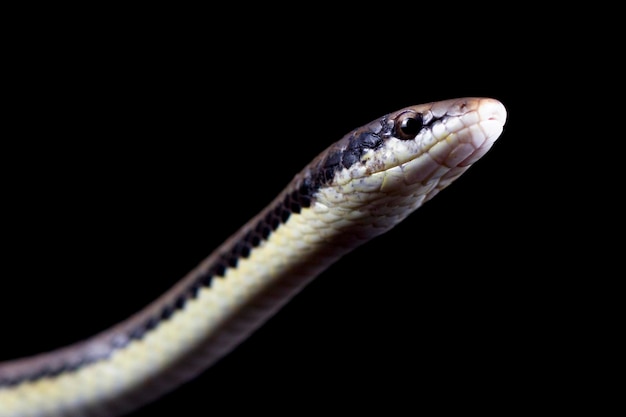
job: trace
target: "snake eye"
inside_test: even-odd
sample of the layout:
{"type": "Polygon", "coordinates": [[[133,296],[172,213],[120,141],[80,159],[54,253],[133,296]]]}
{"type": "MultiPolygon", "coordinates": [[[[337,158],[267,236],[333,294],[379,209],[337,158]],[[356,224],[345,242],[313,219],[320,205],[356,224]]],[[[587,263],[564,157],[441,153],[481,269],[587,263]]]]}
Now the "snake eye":
{"type": "Polygon", "coordinates": [[[409,140],[414,138],[421,130],[423,126],[423,118],[421,114],[411,112],[407,112],[402,114],[396,119],[395,124],[395,135],[400,139],[405,140],[409,140]]]}

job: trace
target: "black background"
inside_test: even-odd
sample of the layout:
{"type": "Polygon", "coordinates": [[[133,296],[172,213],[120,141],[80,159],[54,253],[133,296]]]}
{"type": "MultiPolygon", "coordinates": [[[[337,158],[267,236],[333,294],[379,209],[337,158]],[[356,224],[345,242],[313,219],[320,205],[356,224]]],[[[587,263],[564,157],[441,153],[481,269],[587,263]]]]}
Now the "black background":
{"type": "Polygon", "coordinates": [[[345,133],[386,113],[408,105],[463,96],[483,96],[501,99],[510,114],[504,132],[491,151],[461,178],[392,231],[353,252],[325,272],[240,347],[195,380],[132,415],[141,417],[181,411],[188,416],[224,413],[328,411],[413,410],[431,407],[446,410],[495,410],[494,397],[508,409],[533,408],[533,404],[553,395],[553,387],[582,370],[570,367],[576,340],[571,329],[586,326],[587,308],[597,301],[582,288],[585,284],[562,273],[577,256],[563,247],[574,235],[558,201],[568,188],[562,174],[546,181],[546,172],[552,173],[561,144],[549,105],[562,81],[560,72],[539,63],[532,45],[511,40],[512,28],[484,18],[462,26],[454,33],[416,28],[399,33],[395,25],[363,25],[347,21],[348,34],[330,35],[322,23],[305,29],[292,22],[279,27],[261,25],[237,39],[244,27],[213,31],[198,23],[157,24],[122,36],[113,27],[82,40],[75,32],[48,39],[38,38],[13,61],[8,138],[3,147],[2,315],[1,358],[12,358],[58,347],[79,340],[122,320],[161,294],[271,200],[306,163],[345,133]]]}

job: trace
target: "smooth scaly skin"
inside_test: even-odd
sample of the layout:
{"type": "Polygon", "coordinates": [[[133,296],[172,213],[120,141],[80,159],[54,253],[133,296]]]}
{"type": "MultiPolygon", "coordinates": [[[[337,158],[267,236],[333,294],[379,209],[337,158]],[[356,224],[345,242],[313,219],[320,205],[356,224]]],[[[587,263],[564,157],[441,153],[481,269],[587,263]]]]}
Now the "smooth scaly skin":
{"type": "Polygon", "coordinates": [[[154,399],[198,374],[231,350],[271,316],[306,284],[331,264],[361,244],[390,229],[448,185],[488,151],[501,132],[506,116],[505,108],[498,102],[490,99],[466,98],[409,107],[390,114],[350,133],[322,153],[305,168],[266,209],[249,222],[166,294],[126,321],[86,341],[50,353],[0,364],[0,417],[97,416],[110,417],[124,414],[154,399]],[[422,114],[426,126],[414,138],[398,140],[397,120],[416,113],[422,114]]]}

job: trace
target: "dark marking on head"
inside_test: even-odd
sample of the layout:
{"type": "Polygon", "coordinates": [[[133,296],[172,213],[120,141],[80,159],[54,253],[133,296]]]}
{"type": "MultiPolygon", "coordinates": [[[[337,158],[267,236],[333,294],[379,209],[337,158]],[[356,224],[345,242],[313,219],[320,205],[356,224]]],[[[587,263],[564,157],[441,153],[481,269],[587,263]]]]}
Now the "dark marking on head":
{"type": "MultiPolygon", "coordinates": [[[[307,184],[309,190],[316,190],[323,186],[332,182],[336,173],[343,169],[347,169],[355,164],[360,162],[363,154],[370,150],[375,150],[381,147],[384,143],[384,139],[379,132],[364,128],[363,130],[356,130],[343,140],[347,141],[344,147],[340,147],[332,150],[326,158],[322,162],[307,184]]],[[[307,194],[312,195],[311,191],[307,194]]]]}
{"type": "MultiPolygon", "coordinates": [[[[317,170],[311,177],[308,184],[311,190],[316,190],[332,182],[336,173],[343,169],[348,169],[356,164],[360,163],[364,154],[371,150],[376,150],[383,146],[385,141],[392,137],[396,137],[395,126],[396,118],[391,118],[387,115],[374,122],[352,132],[342,140],[343,145],[336,148],[328,153],[329,154],[322,162],[317,170]]],[[[416,135],[427,129],[431,129],[437,123],[446,117],[445,115],[440,117],[433,117],[431,113],[429,118],[424,115],[420,114],[420,120],[421,128],[416,135]]],[[[312,191],[309,195],[313,195],[312,191]]]]}
{"type": "Polygon", "coordinates": [[[338,156],[341,161],[341,166],[344,168],[349,168],[360,161],[364,153],[370,150],[375,150],[382,146],[384,141],[382,137],[375,133],[369,131],[365,131],[354,135],[349,141],[345,150],[341,151],[340,155],[338,156]]]}

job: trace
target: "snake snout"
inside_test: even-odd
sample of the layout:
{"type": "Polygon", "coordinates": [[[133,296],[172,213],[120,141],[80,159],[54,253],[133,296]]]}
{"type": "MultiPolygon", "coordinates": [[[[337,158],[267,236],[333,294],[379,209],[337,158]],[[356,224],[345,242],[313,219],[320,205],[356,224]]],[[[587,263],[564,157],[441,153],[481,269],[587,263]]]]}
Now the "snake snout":
{"type": "Polygon", "coordinates": [[[507,111],[503,104],[499,101],[495,99],[486,98],[481,100],[478,110],[481,120],[486,121],[493,121],[498,123],[502,126],[505,124],[507,116],[507,111]]]}

